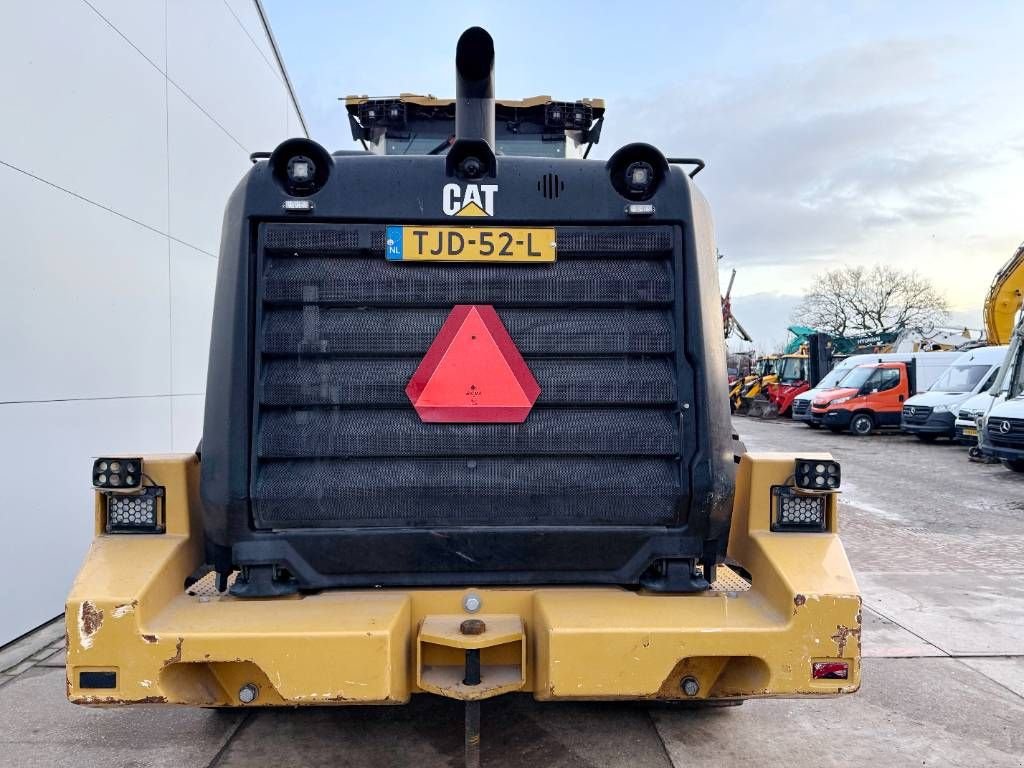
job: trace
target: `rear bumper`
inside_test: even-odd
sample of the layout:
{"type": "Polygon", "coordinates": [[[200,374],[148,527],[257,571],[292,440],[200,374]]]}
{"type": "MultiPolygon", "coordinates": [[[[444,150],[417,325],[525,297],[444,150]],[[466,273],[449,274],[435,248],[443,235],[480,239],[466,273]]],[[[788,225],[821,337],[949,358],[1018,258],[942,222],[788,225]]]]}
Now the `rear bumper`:
{"type": "Polygon", "coordinates": [[[931,414],[925,423],[908,423],[902,420],[901,425],[902,431],[911,434],[929,434],[955,436],[955,414],[950,412],[931,414]]]}
{"type": "MultiPolygon", "coordinates": [[[[172,484],[187,479],[189,461],[147,463],[151,476],[168,487],[168,534],[97,537],[68,599],[68,697],[79,704],[171,703],[208,706],[238,706],[241,686],[252,682],[260,692],[252,705],[397,704],[422,691],[462,699],[482,698],[514,690],[530,692],[538,699],[683,699],[681,679],[693,676],[699,683],[698,699],[833,695],[857,690],[860,677],[860,596],[837,534],[772,533],[769,524],[770,487],[791,475],[793,456],[747,455],[741,463],[729,552],[752,575],[749,583],[722,566],[714,591],[685,595],[651,594],[611,587],[349,590],[281,598],[248,600],[219,595],[202,584],[185,592],[182,580],[202,561],[186,508],[187,491],[172,484]],[[473,689],[460,684],[466,638],[451,629],[466,617],[463,600],[470,591],[479,597],[487,630],[480,639],[483,686],[473,689]],[[814,661],[847,661],[848,679],[811,679],[814,661]],[[81,673],[100,672],[112,688],[90,687],[98,676],[81,673]]],[[[836,504],[830,499],[830,528],[836,529],[836,504]]]]}

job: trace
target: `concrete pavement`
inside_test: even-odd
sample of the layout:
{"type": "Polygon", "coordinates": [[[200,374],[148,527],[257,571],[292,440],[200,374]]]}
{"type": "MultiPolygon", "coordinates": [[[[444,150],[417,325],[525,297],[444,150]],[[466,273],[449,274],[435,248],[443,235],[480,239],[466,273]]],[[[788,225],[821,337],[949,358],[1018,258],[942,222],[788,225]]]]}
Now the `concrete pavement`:
{"type": "MultiPolygon", "coordinates": [[[[736,424],[749,450],[831,450],[844,465],[842,534],[865,596],[863,689],[857,694],[837,700],[748,702],[742,707],[706,710],[636,704],[538,704],[523,695],[484,703],[483,752],[485,766],[667,766],[671,765],[844,766],[854,763],[899,766],[1024,766],[1024,477],[999,467],[969,464],[963,449],[892,435],[862,439],[811,430],[793,423],[737,419],[736,424]]],[[[59,624],[0,652],[0,713],[0,766],[132,766],[387,766],[445,767],[461,765],[461,705],[432,697],[418,697],[404,708],[354,708],[229,712],[150,707],[108,710],[81,709],[65,702],[59,624]]]]}

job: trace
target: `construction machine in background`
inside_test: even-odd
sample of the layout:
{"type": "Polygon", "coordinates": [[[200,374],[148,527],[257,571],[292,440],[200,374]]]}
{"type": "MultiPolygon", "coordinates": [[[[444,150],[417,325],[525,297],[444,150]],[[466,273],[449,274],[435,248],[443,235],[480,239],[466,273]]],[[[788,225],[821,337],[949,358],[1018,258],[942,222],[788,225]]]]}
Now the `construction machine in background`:
{"type": "Polygon", "coordinates": [[[993,345],[1010,344],[1016,322],[1016,316],[1024,304],[1024,244],[1023,242],[996,275],[985,301],[984,314],[988,343],[993,345]]]}
{"type": "Polygon", "coordinates": [[[734,333],[740,338],[748,343],[752,343],[753,339],[733,314],[731,304],[731,293],[736,276],[737,271],[734,267],[731,272],[729,282],[725,293],[722,298],[722,307],[724,334],[726,339],[730,338],[734,333]]]}
{"type": "Polygon", "coordinates": [[[805,353],[783,354],[776,360],[775,375],[762,378],[759,387],[751,387],[745,397],[748,402],[747,413],[751,417],[774,418],[780,415],[788,415],[793,398],[810,388],[807,371],[808,355],[805,353]]]}
{"type": "MultiPolygon", "coordinates": [[[[441,154],[332,154],[306,137],[288,140],[253,165],[228,201],[218,265],[202,449],[181,455],[99,457],[93,467],[95,537],[66,603],[68,698],[84,705],[163,704],[232,707],[404,704],[417,694],[465,701],[467,764],[479,760],[481,700],[526,691],[539,700],[739,701],[757,697],[825,697],[857,691],[860,680],[861,596],[838,534],[841,467],[828,453],[744,453],[730,422],[716,252],[709,207],[685,167],[648,144],[627,144],[603,161],[497,153],[492,38],[481,28],[465,31],[457,46],[454,138],[441,154]]],[[[565,134],[564,116],[547,105],[544,127],[565,134]]]]}
{"type": "Polygon", "coordinates": [[[760,396],[765,385],[775,381],[777,377],[777,369],[780,355],[774,354],[759,356],[755,361],[750,373],[746,376],[738,379],[732,383],[729,389],[730,406],[733,413],[743,415],[747,413],[755,399],[760,396]]]}

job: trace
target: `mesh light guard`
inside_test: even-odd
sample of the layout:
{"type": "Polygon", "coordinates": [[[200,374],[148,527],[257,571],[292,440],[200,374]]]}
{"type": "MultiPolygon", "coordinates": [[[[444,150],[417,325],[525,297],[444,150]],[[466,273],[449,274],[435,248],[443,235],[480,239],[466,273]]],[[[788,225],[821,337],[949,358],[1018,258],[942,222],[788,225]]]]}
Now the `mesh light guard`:
{"type": "Polygon", "coordinates": [[[145,486],[140,493],[129,494],[105,493],[106,513],[106,533],[161,533],[165,532],[164,488],[157,486],[145,486]]]}
{"type": "Polygon", "coordinates": [[[827,530],[828,500],[830,494],[799,494],[788,486],[772,486],[771,530],[775,531],[798,532],[822,532],[827,530]]]}

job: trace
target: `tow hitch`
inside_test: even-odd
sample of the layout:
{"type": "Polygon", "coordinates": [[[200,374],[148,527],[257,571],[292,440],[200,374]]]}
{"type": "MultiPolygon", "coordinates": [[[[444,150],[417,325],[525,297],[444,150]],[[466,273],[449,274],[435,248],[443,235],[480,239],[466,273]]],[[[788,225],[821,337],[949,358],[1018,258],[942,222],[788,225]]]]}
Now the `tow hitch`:
{"type": "Polygon", "coordinates": [[[480,766],[480,700],[525,689],[526,649],[524,624],[520,615],[496,614],[469,618],[459,615],[434,615],[424,618],[417,637],[417,682],[424,691],[465,701],[465,763],[468,768],[480,766]]]}

